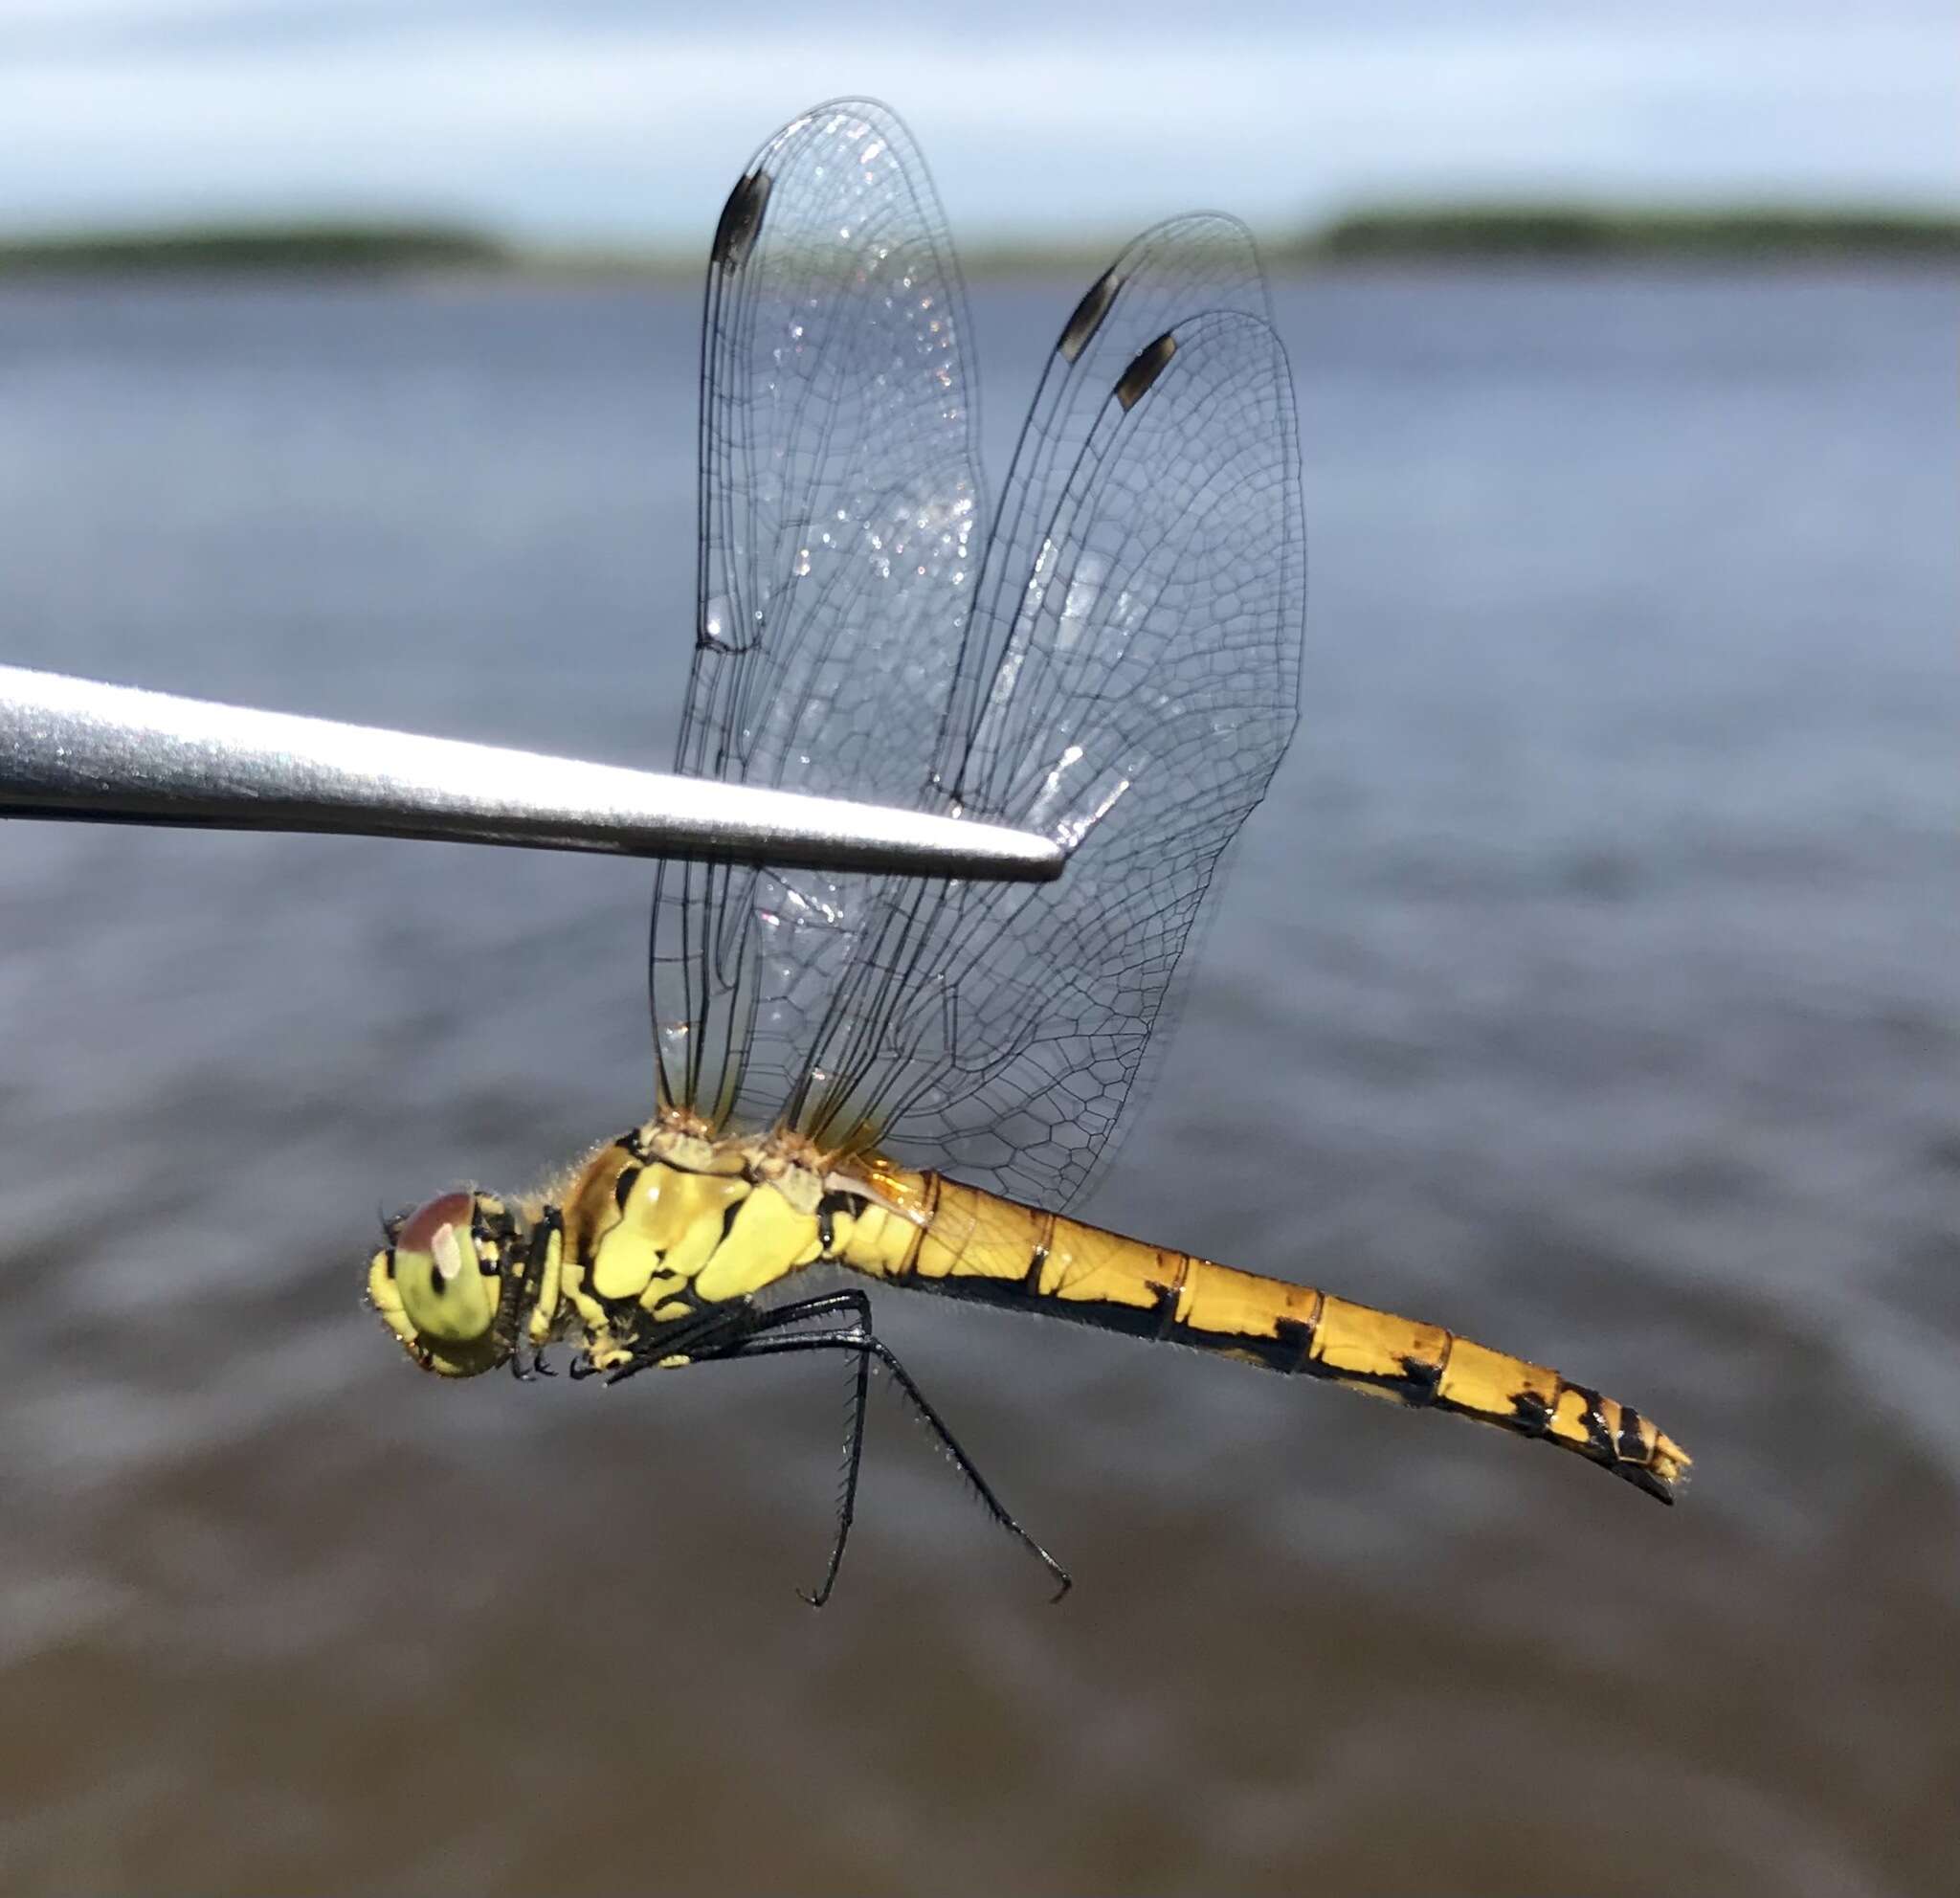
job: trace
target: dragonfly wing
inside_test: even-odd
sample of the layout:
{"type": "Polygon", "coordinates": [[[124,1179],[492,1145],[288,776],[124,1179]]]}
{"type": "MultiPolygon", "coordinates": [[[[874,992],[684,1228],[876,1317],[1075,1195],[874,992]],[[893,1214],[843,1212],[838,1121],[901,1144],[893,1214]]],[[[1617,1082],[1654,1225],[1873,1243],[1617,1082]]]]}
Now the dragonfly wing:
{"type": "MultiPolygon", "coordinates": [[[[681,772],[899,804],[922,803],[963,642],[981,537],[981,498],[963,355],[966,312],[956,264],[930,182],[903,126],[881,105],[841,100],[793,121],[759,150],[726,204],[711,254],[704,309],[702,424],[700,622],[676,765],[681,772]]],[[[714,1120],[772,1118],[795,1083],[827,995],[843,978],[881,882],[877,877],[670,864],[657,884],[651,974],[662,1098],[714,1120]]]]}
{"type": "Polygon", "coordinates": [[[1141,238],[1091,290],[1062,331],[1018,451],[996,534],[983,547],[957,276],[932,191],[902,130],[882,108],[848,102],[808,114],[766,145],[730,198],[712,253],[704,328],[701,622],[678,763],[682,771],[986,815],[1056,835],[1077,853],[1060,885],[1036,888],[794,870],[667,866],[656,892],[652,975],[663,1100],[721,1124],[785,1122],[840,1150],[882,1141],[1009,1191],[1066,1198],[1085,1178],[1132,1083],[1217,857],[1263,790],[1293,725],[1303,576],[1292,395],[1249,241],[1230,219],[1189,218],[1141,238]]]}
{"type": "Polygon", "coordinates": [[[976,695],[995,679],[1005,641],[1014,626],[1058,497],[1121,374],[1145,346],[1184,320],[1202,313],[1236,311],[1270,320],[1268,291],[1251,234],[1237,219],[1202,212],[1172,218],[1142,234],[1125,248],[1081,297],[1051,349],[1014,456],[984,559],[969,638],[990,644],[967,655],[961,669],[961,696],[948,722],[948,738],[956,749],[967,744],[977,710],[976,695]]]}
{"type": "MultiPolygon", "coordinates": [[[[1072,560],[1056,537],[1134,534],[1172,563],[1240,484],[1268,482],[1261,453],[1285,473],[1245,525],[1299,564],[1293,408],[1253,241],[1236,220],[1205,212],[1174,219],[1135,239],[1080,301],[1049,355],[984,557],[925,806],[981,812],[1058,836],[1079,854],[1058,891],[885,880],[868,894],[848,960],[829,966],[790,1102],[796,1124],[830,1146],[883,1144],[1002,1187],[1064,1195],[1080,1186],[1131,1083],[1165,995],[1153,988],[1116,1058],[1084,1055],[1076,1088],[1102,1073],[1089,1112],[1068,1111],[1059,1140],[1091,1142],[1060,1171],[1020,1150],[1040,1145],[1029,1117],[1057,1113],[1054,1063],[1084,1036],[1073,990],[1140,981],[1099,928],[1120,906],[1095,885],[1107,844],[1083,856],[1079,847],[1098,819],[1051,781],[1079,729],[1133,762],[1143,785],[1116,826],[1145,861],[1173,838],[1163,808],[1180,802],[1187,823],[1176,838],[1206,865],[1190,889],[1169,893],[1146,929],[1168,984],[1215,856],[1260,793],[1292,725],[1299,634],[1300,578],[1275,569],[1292,603],[1265,629],[1273,652],[1247,643],[1245,690],[1268,715],[1266,730],[1234,727],[1234,750],[1214,756],[1240,801],[1227,813],[1198,814],[1190,788],[1162,784],[1172,723],[1214,714],[1192,683],[1200,660],[1149,647],[1156,631],[1200,647],[1219,638],[1203,554],[1192,561],[1176,628],[1124,626],[1161,579],[1142,571],[1126,607],[1057,576],[1072,560]],[[1176,320],[1201,311],[1210,319],[1132,429],[1124,420],[1146,391],[1125,375],[1176,320]],[[1159,700],[1126,730],[1110,724],[1102,702],[1147,670],[1159,700]],[[1177,439],[1177,407],[1207,387],[1193,439],[1177,439]],[[1236,428],[1259,433],[1238,460],[1209,466],[1236,428]],[[1060,643],[1080,661],[1060,683],[1039,664],[1060,643]],[[1178,488],[1180,461],[1188,478],[1223,484],[1203,496],[1178,488]]],[[[1102,555],[1085,551],[1080,578],[1102,555]]]]}
{"type": "Polygon", "coordinates": [[[1057,493],[1008,494],[1000,520],[1036,506],[1044,522],[1018,602],[963,730],[951,734],[940,769],[968,813],[1049,834],[1075,849],[1060,882],[1030,890],[976,884],[954,886],[957,917],[926,980],[914,971],[905,997],[915,1023],[937,1022],[932,1067],[915,1066],[883,1107],[889,1147],[1003,1192],[1061,1204],[1085,1184],[1129,1093],[1219,856],[1262,794],[1295,726],[1305,568],[1295,408],[1283,349],[1262,317],[1234,310],[1195,317],[1145,345],[1113,383],[1057,493]]]}

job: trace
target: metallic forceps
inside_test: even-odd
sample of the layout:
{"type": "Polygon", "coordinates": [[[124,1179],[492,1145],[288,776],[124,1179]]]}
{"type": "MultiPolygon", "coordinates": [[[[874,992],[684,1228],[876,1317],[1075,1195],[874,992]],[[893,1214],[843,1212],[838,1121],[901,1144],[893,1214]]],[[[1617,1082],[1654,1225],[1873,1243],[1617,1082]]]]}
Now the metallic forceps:
{"type": "Polygon", "coordinates": [[[0,815],[229,829],[352,834],[645,856],[685,857],[1009,881],[1048,881],[1059,876],[1066,855],[1054,840],[1012,829],[931,814],[588,763],[522,750],[313,718],[278,714],[0,665],[0,815]]]}

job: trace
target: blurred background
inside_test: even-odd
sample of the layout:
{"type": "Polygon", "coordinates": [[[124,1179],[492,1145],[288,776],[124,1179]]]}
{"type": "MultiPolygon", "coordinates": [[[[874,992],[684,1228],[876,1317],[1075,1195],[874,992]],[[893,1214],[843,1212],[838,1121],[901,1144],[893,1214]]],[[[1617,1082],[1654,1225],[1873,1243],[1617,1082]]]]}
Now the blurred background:
{"type": "Polygon", "coordinates": [[[997,1486],[1078,1577],[1060,1610],[900,1414],[879,1404],[853,1553],[831,1609],[798,1603],[828,1545],[843,1377],[819,1364],[591,1387],[442,1386],[411,1371],[358,1297],[376,1215],[461,1179],[521,1187],[649,1111],[644,866],[403,844],[7,826],[0,957],[0,1262],[9,1361],[0,1435],[0,1881],[11,1890],[1015,1889],[1912,1893],[1949,1889],[1960,1751],[1960,780],[1956,780],[1953,56],[1946,7],[1659,3],[1606,20],[1551,5],[1073,10],[806,5],[679,28],[630,4],[32,0],[0,8],[0,660],[653,766],[667,758],[690,636],[699,264],[729,182],[778,122],[826,95],[868,91],[908,116],[971,260],[971,326],[996,477],[1043,353],[1107,239],[1192,205],[1236,210],[1266,239],[1302,405],[1311,567],[1303,730],[1223,889],[1174,1049],[1089,1217],[1451,1325],[1635,1402],[1696,1453],[1696,1484],[1671,1515],[1572,1458],[1185,1354],[892,1294],[880,1323],[997,1486]]]}

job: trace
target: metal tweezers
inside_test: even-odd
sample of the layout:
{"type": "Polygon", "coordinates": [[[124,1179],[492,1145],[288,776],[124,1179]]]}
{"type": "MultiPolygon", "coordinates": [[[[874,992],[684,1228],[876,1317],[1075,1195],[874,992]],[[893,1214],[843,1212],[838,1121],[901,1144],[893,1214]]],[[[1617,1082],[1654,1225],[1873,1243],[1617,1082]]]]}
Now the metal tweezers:
{"type": "Polygon", "coordinates": [[[1066,854],[1050,838],[961,818],[721,782],[596,765],[540,753],[246,708],[0,665],[0,815],[168,826],[365,835],[644,856],[681,857],[1008,881],[1050,881],[1060,874],[1066,854]]]}

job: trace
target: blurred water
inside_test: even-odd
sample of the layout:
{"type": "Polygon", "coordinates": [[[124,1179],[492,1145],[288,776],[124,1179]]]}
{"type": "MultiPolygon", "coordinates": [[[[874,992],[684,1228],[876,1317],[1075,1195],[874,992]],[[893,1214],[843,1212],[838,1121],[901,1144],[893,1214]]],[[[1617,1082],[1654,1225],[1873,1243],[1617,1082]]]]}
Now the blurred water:
{"type": "MultiPolygon", "coordinates": [[[[9,827],[0,952],[0,1264],[9,1334],[0,1557],[0,1879],[10,1890],[679,1888],[1921,1892],[1949,1889],[1960,1751],[1960,941],[1951,278],[1376,275],[1281,285],[1306,436],[1313,587],[1303,737],[1240,851],[1170,1062],[1092,1215],[1107,1223],[1455,1325],[1637,1402],[1698,1454],[1697,1485],[1671,1516],[1570,1458],[1183,1354],[891,1295],[881,1322],[1007,1497],[1076,1571],[1062,1610],[887,1406],[838,1602],[815,1618],[794,1599],[826,1546],[841,1380],[818,1369],[724,1371],[600,1393],[417,1378],[357,1301],[373,1213],[461,1177],[521,1185],[647,1111],[643,868],[423,846],[9,827]]],[[[116,679],[647,764],[665,759],[690,626],[695,301],[658,289],[210,288],[16,292],[0,301],[0,657],[116,679]]],[[[994,469],[1071,287],[1030,283],[975,298],[994,469]]]]}

